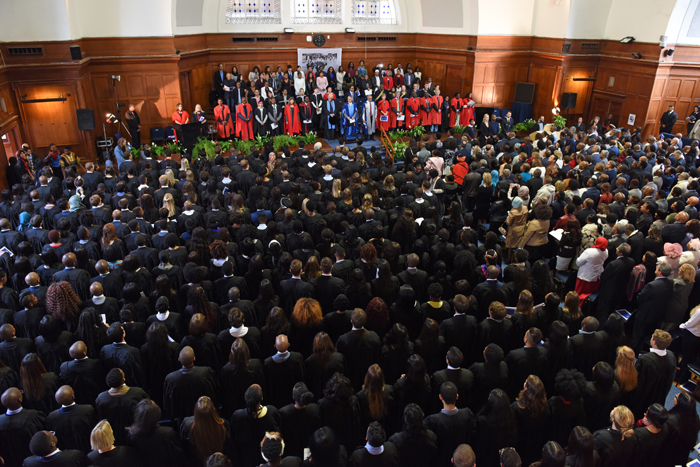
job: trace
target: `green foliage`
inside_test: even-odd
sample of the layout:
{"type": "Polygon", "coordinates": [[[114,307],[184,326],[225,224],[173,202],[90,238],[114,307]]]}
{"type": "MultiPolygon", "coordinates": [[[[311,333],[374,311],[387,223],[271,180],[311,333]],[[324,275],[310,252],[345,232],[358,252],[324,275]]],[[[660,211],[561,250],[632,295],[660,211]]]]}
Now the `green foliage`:
{"type": "Polygon", "coordinates": [[[216,156],[215,149],[215,143],[203,137],[199,137],[197,142],[193,149],[192,156],[192,160],[195,160],[200,157],[199,154],[202,150],[205,151],[206,155],[205,157],[209,160],[213,160],[216,156]]]}
{"type": "Polygon", "coordinates": [[[239,151],[245,155],[249,155],[251,150],[255,145],[255,141],[253,140],[240,140],[235,142],[235,148],[239,151]]]}
{"type": "Polygon", "coordinates": [[[405,157],[405,153],[409,146],[408,142],[398,141],[394,143],[393,142],[394,150],[394,157],[395,161],[398,160],[403,160],[405,157]]]}
{"type": "Polygon", "coordinates": [[[425,133],[425,129],[424,127],[419,125],[409,130],[407,130],[407,134],[416,139],[423,135],[425,133]]]}
{"type": "Polygon", "coordinates": [[[554,118],[554,125],[559,128],[562,129],[566,127],[566,125],[567,119],[560,115],[556,115],[554,118]]]}
{"type": "Polygon", "coordinates": [[[131,146],[130,152],[132,156],[132,159],[138,159],[140,156],[140,148],[132,147],[131,146]]]}
{"type": "Polygon", "coordinates": [[[183,151],[183,147],[179,144],[175,142],[174,142],[166,144],[166,148],[173,154],[181,154],[183,151]]]}
{"type": "Polygon", "coordinates": [[[275,151],[279,151],[285,146],[294,146],[298,145],[298,138],[287,135],[279,135],[274,138],[273,146],[275,151]]]}
{"type": "Polygon", "coordinates": [[[403,130],[396,130],[398,131],[390,132],[389,131],[388,136],[391,141],[395,141],[405,137],[407,136],[407,132],[403,130]]]}
{"type": "Polygon", "coordinates": [[[151,153],[155,155],[157,157],[163,156],[164,154],[165,149],[163,146],[153,145],[151,149],[151,153]]]}
{"type": "Polygon", "coordinates": [[[263,136],[257,135],[254,141],[254,145],[255,149],[259,151],[263,149],[265,145],[271,141],[272,141],[272,138],[268,136],[263,136]]]}
{"type": "Polygon", "coordinates": [[[301,148],[302,147],[306,145],[312,145],[316,143],[317,139],[316,135],[314,132],[310,132],[305,135],[301,135],[297,137],[298,144],[301,148]]]}
{"type": "Polygon", "coordinates": [[[523,122],[516,124],[514,128],[514,131],[530,131],[530,129],[535,125],[536,121],[532,119],[528,119],[523,122]]]}
{"type": "Polygon", "coordinates": [[[230,141],[221,141],[217,143],[223,153],[224,152],[231,150],[230,149],[233,145],[230,141]]]}
{"type": "Polygon", "coordinates": [[[466,130],[466,126],[459,125],[455,125],[453,128],[455,134],[464,134],[464,133],[466,130]]]}

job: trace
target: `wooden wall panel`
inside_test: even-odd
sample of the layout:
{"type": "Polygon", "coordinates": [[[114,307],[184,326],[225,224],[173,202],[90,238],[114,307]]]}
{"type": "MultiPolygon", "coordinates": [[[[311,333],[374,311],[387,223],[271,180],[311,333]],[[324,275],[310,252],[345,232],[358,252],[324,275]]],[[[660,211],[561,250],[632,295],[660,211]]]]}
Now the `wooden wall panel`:
{"type": "Polygon", "coordinates": [[[669,105],[674,105],[679,118],[673,129],[675,133],[686,133],[686,125],[685,118],[692,112],[695,105],[700,105],[700,68],[696,66],[687,65],[683,66],[673,66],[661,65],[655,77],[652,93],[650,97],[649,110],[645,124],[656,133],[658,133],[660,116],[666,111],[669,105]]]}
{"type": "Polygon", "coordinates": [[[71,145],[79,145],[81,141],[78,129],[76,114],[77,105],[76,100],[76,91],[74,87],[66,85],[61,86],[51,85],[29,85],[18,88],[18,95],[27,96],[26,99],[40,99],[55,98],[61,96],[65,97],[67,101],[28,103],[19,103],[24,120],[30,123],[29,130],[35,148],[47,148],[50,144],[54,143],[60,146],[71,145]]]}

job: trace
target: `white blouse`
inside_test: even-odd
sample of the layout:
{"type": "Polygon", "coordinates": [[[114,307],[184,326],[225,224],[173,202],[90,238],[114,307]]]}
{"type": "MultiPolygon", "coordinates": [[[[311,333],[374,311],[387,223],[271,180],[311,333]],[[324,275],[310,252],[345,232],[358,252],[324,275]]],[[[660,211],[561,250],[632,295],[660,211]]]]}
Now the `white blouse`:
{"type": "Polygon", "coordinates": [[[595,248],[588,248],[582,252],[576,261],[576,263],[579,267],[577,277],[588,282],[594,282],[599,279],[604,269],[604,263],[608,256],[608,251],[595,248]]]}

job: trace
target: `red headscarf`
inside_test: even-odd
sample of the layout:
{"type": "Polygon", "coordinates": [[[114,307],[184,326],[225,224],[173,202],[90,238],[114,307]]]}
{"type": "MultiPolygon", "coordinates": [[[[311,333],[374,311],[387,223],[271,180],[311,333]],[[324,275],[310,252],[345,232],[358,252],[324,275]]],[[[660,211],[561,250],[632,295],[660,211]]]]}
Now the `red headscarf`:
{"type": "Polygon", "coordinates": [[[606,238],[602,237],[597,237],[596,241],[595,242],[591,247],[591,248],[595,248],[604,251],[606,250],[608,245],[608,241],[606,238]]]}

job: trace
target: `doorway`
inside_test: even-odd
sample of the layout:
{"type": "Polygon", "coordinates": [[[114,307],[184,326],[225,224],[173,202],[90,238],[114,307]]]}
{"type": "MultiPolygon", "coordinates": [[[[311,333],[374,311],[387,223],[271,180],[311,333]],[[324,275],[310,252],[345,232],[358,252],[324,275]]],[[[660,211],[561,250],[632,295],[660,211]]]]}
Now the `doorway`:
{"type": "Polygon", "coordinates": [[[18,126],[15,126],[7,132],[0,137],[2,141],[3,145],[4,152],[9,162],[9,157],[14,157],[17,152],[21,147],[21,145],[18,126]]]}
{"type": "Polygon", "coordinates": [[[618,122],[618,127],[620,124],[620,120],[622,116],[622,110],[624,98],[611,98],[599,95],[594,95],[589,113],[591,122],[595,116],[600,117],[600,122],[603,123],[608,117],[612,113],[614,122],[618,122]]]}

